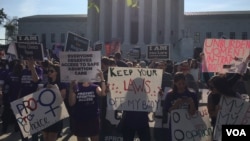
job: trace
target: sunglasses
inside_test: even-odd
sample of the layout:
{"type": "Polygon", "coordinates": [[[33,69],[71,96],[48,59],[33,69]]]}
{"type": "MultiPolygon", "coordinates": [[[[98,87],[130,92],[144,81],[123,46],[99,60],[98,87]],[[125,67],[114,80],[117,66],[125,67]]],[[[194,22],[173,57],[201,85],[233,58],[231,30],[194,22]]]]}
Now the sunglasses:
{"type": "Polygon", "coordinates": [[[48,73],[54,73],[54,70],[48,70],[48,73]]]}

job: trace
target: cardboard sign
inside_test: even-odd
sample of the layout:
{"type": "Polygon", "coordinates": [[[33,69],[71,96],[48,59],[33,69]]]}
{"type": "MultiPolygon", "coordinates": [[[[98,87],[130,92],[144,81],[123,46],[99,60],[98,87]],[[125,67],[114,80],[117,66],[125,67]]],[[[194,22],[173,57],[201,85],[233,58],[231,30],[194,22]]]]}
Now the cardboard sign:
{"type": "Polygon", "coordinates": [[[128,53],[128,57],[132,59],[140,59],[141,57],[141,48],[134,48],[130,49],[128,53]]]}
{"type": "Polygon", "coordinates": [[[170,58],[170,52],[169,48],[170,49],[169,45],[148,45],[147,48],[147,58],[150,59],[163,59],[165,60],[170,58]]]}
{"type": "Polygon", "coordinates": [[[26,60],[33,59],[36,61],[42,61],[44,60],[44,56],[43,45],[41,44],[25,43],[15,43],[17,59],[18,58],[22,60],[26,60]]]}
{"type": "Polygon", "coordinates": [[[25,137],[31,136],[32,134],[36,133],[65,118],[69,117],[69,115],[65,106],[61,95],[59,89],[55,88],[49,89],[43,88],[43,89],[11,102],[11,106],[22,134],[25,137]]]}
{"type": "Polygon", "coordinates": [[[69,32],[68,32],[67,36],[66,45],[64,51],[87,51],[89,50],[90,40],[87,39],[79,35],[69,32]]]}
{"type": "Polygon", "coordinates": [[[26,35],[18,35],[17,38],[17,42],[20,43],[39,43],[39,39],[38,36],[34,35],[24,36],[26,35]]]}
{"type": "Polygon", "coordinates": [[[159,95],[158,93],[161,87],[161,81],[155,81],[157,80],[161,80],[162,78],[162,70],[160,69],[133,68],[124,67],[109,67],[108,74],[108,81],[109,85],[110,93],[107,100],[108,102],[108,109],[113,110],[139,111],[156,111],[159,109],[160,103],[159,95]]]}
{"type": "Polygon", "coordinates": [[[94,51],[102,51],[103,45],[102,43],[97,43],[99,44],[95,44],[93,50],[94,51]]]}
{"type": "Polygon", "coordinates": [[[100,81],[100,78],[97,77],[98,69],[101,70],[101,55],[100,51],[83,51],[81,52],[59,52],[60,64],[60,72],[61,76],[60,77],[62,82],[70,82],[73,80],[75,80],[79,82],[96,82],[100,81]]]}
{"type": "Polygon", "coordinates": [[[220,100],[221,110],[218,112],[217,117],[215,128],[215,131],[213,136],[215,140],[221,140],[222,138],[222,125],[249,125],[250,123],[250,103],[238,98],[233,98],[222,96],[220,100]]]}
{"type": "Polygon", "coordinates": [[[171,124],[172,140],[175,141],[181,141],[179,140],[188,141],[211,141],[212,133],[212,129],[209,118],[209,115],[206,107],[205,106],[203,107],[199,107],[199,111],[197,111],[194,115],[190,115],[186,109],[178,109],[171,111],[171,124]]]}
{"type": "MultiPolygon", "coordinates": [[[[204,43],[204,47],[203,49],[205,56],[202,67],[202,71],[205,72],[213,72],[230,73],[234,73],[238,72],[243,69],[242,68],[242,64],[250,53],[250,40],[241,40],[221,39],[206,39],[204,43]]],[[[242,71],[244,72],[246,69],[242,71]]]]}

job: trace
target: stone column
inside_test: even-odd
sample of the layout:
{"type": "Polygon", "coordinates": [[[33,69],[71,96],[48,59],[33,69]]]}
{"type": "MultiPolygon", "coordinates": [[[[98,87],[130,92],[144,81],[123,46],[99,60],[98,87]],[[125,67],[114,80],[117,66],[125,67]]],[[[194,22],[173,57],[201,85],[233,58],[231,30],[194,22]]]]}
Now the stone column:
{"type": "Polygon", "coordinates": [[[145,44],[144,41],[144,9],[145,5],[144,4],[144,0],[139,0],[139,17],[138,30],[138,34],[139,32],[138,37],[139,35],[138,39],[138,43],[136,43],[140,46],[143,46],[145,44]]]}
{"type": "Polygon", "coordinates": [[[105,33],[104,34],[105,30],[105,2],[106,4],[105,0],[100,0],[100,16],[99,31],[99,39],[100,41],[104,41],[104,37],[105,33]]]}
{"type": "Polygon", "coordinates": [[[171,0],[165,0],[165,23],[164,38],[164,42],[165,44],[169,44],[170,43],[171,29],[171,0]]]}
{"type": "MultiPolygon", "coordinates": [[[[117,22],[118,24],[117,17],[118,9],[117,8],[118,0],[112,0],[112,36],[111,34],[112,38],[117,38],[117,22]]],[[[104,0],[99,0],[102,1],[106,1],[104,0]]]]}
{"type": "Polygon", "coordinates": [[[87,16],[88,14],[87,23],[87,28],[88,26],[87,31],[87,35],[86,35],[88,39],[93,40],[93,17],[92,19],[93,15],[93,10],[95,9],[91,8],[88,8],[88,12],[87,16]]]}
{"type": "Polygon", "coordinates": [[[179,8],[178,15],[178,39],[179,39],[183,38],[184,34],[184,0],[178,0],[178,10],[179,8]]]}
{"type": "Polygon", "coordinates": [[[157,0],[152,0],[152,16],[151,14],[152,18],[152,22],[150,23],[152,23],[151,28],[151,44],[157,44],[157,0]]]}
{"type": "Polygon", "coordinates": [[[125,13],[124,19],[125,17],[124,24],[124,39],[123,44],[125,45],[129,45],[130,43],[130,34],[131,26],[130,11],[130,7],[128,7],[125,3],[125,10],[124,15],[125,13]]]}

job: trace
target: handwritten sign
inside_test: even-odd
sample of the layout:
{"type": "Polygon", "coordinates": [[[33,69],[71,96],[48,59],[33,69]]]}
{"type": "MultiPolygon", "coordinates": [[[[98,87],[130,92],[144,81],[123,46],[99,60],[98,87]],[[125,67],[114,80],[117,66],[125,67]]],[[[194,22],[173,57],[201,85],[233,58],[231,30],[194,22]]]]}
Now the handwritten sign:
{"type": "Polygon", "coordinates": [[[28,60],[32,58],[33,59],[36,61],[43,61],[44,59],[44,55],[43,46],[42,44],[32,43],[15,43],[16,53],[17,53],[17,57],[22,60],[28,60]]]}
{"type": "Polygon", "coordinates": [[[205,72],[219,72],[226,73],[224,72],[233,73],[238,72],[242,67],[242,63],[247,57],[250,53],[250,40],[241,40],[221,39],[206,39],[204,43],[204,49],[203,49],[205,56],[205,60],[203,64],[202,71],[205,72]]]}
{"type": "Polygon", "coordinates": [[[68,32],[67,37],[66,44],[66,48],[63,50],[68,51],[88,51],[89,49],[90,40],[87,39],[74,33],[70,32],[68,32]]]}
{"type": "Polygon", "coordinates": [[[171,124],[172,140],[175,141],[181,141],[179,140],[188,141],[207,141],[211,140],[212,134],[212,130],[211,125],[209,119],[209,115],[206,107],[202,106],[204,107],[199,107],[199,110],[194,115],[190,115],[186,109],[178,109],[171,111],[171,124]]]}
{"type": "Polygon", "coordinates": [[[105,50],[106,56],[114,55],[116,52],[121,52],[121,43],[119,39],[112,39],[112,41],[108,42],[105,43],[105,50]]]}
{"type": "Polygon", "coordinates": [[[151,69],[139,68],[117,67],[109,67],[108,74],[108,84],[109,82],[110,95],[108,95],[108,108],[111,109],[116,110],[139,111],[155,111],[159,108],[160,104],[160,101],[158,97],[158,93],[161,87],[161,81],[156,81],[162,79],[162,70],[160,69],[151,69]]]}
{"type": "Polygon", "coordinates": [[[61,75],[60,77],[62,82],[70,82],[73,80],[75,80],[79,82],[95,82],[100,81],[99,78],[97,78],[98,69],[101,70],[101,55],[100,51],[83,51],[81,52],[59,52],[60,62],[60,69],[61,75]]]}
{"type": "Polygon", "coordinates": [[[170,52],[169,47],[169,45],[148,45],[147,48],[147,58],[150,59],[157,59],[155,58],[160,59],[168,59],[170,58],[169,54],[170,56],[169,50],[170,52]]]}
{"type": "Polygon", "coordinates": [[[218,113],[216,122],[214,135],[213,135],[215,140],[221,140],[222,134],[222,125],[236,125],[234,124],[243,125],[249,125],[250,123],[250,103],[238,98],[231,98],[222,96],[220,100],[221,109],[218,113]]]}
{"type": "Polygon", "coordinates": [[[27,137],[42,130],[51,125],[65,118],[69,117],[69,115],[65,106],[59,90],[55,88],[51,89],[47,89],[45,88],[14,101],[11,104],[12,109],[15,115],[17,122],[24,137],[27,137]]]}

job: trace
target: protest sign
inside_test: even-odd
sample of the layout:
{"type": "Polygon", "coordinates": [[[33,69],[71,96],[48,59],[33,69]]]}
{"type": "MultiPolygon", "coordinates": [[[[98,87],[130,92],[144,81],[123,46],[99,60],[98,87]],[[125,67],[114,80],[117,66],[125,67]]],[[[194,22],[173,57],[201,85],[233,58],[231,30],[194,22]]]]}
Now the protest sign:
{"type": "Polygon", "coordinates": [[[93,50],[94,51],[102,51],[103,45],[102,43],[97,43],[99,44],[95,44],[93,50]]]}
{"type": "Polygon", "coordinates": [[[160,105],[160,101],[158,96],[159,94],[158,93],[161,87],[161,81],[155,81],[157,80],[161,80],[162,78],[162,70],[160,69],[133,68],[125,67],[109,67],[108,74],[108,81],[110,92],[107,99],[108,103],[108,108],[111,110],[115,110],[138,111],[156,111],[160,105]]]}
{"type": "Polygon", "coordinates": [[[81,36],[71,32],[68,32],[67,36],[66,45],[64,51],[87,51],[89,50],[90,40],[87,39],[81,36]]]}
{"type": "Polygon", "coordinates": [[[15,43],[16,52],[17,58],[22,59],[20,60],[25,60],[34,59],[36,61],[43,61],[44,59],[44,55],[43,46],[42,44],[34,43],[15,43]]]}
{"type": "Polygon", "coordinates": [[[250,40],[242,40],[222,39],[206,39],[204,43],[204,49],[203,47],[204,55],[204,59],[202,67],[202,71],[205,72],[218,72],[227,73],[225,72],[232,73],[239,72],[242,68],[242,64],[250,53],[250,40]]]}
{"type": "Polygon", "coordinates": [[[17,38],[17,42],[20,43],[38,43],[39,41],[39,40],[38,36],[34,35],[26,35],[28,36],[24,35],[18,35],[17,38]]]}
{"type": "Polygon", "coordinates": [[[250,123],[250,103],[238,98],[228,97],[222,96],[220,100],[221,110],[218,112],[217,117],[215,128],[215,131],[213,136],[215,140],[221,140],[222,138],[222,125],[249,125],[250,123]]]}
{"type": "Polygon", "coordinates": [[[150,59],[163,59],[165,60],[170,58],[170,52],[169,48],[170,49],[169,45],[148,45],[147,48],[147,58],[150,59]]]}
{"type": "Polygon", "coordinates": [[[121,52],[121,43],[119,39],[113,39],[109,42],[106,42],[105,45],[105,50],[106,56],[114,55],[116,52],[121,52]]]}
{"type": "Polygon", "coordinates": [[[209,115],[206,106],[202,106],[204,107],[199,107],[199,109],[194,115],[190,115],[186,109],[178,109],[171,111],[171,124],[172,140],[175,141],[181,141],[179,140],[188,141],[211,141],[212,134],[212,130],[209,118],[209,115]]]}
{"type": "Polygon", "coordinates": [[[13,111],[20,129],[23,136],[23,137],[27,137],[42,130],[59,121],[65,118],[69,117],[69,115],[63,101],[62,97],[58,88],[53,88],[49,89],[43,88],[38,91],[21,98],[11,102],[11,107],[13,111]]]}
{"type": "Polygon", "coordinates": [[[101,70],[101,55],[100,51],[83,51],[81,52],[59,52],[60,64],[60,77],[62,82],[70,82],[73,80],[75,80],[79,82],[96,82],[100,81],[100,78],[97,77],[98,69],[101,70]]]}
{"type": "Polygon", "coordinates": [[[141,48],[134,48],[130,49],[127,55],[128,55],[129,59],[140,59],[141,57],[141,48]]]}

